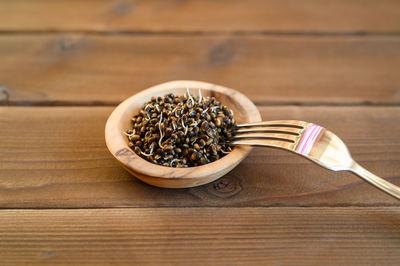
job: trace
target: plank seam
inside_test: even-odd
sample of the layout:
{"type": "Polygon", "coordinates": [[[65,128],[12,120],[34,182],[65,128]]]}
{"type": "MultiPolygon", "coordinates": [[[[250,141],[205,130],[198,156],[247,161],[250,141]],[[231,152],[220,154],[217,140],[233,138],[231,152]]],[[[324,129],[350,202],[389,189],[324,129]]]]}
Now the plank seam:
{"type": "Polygon", "coordinates": [[[391,36],[400,37],[400,31],[389,31],[385,32],[369,31],[225,31],[221,30],[217,31],[171,31],[167,30],[163,31],[117,30],[12,30],[0,29],[0,35],[27,35],[34,34],[32,35],[47,34],[74,34],[97,35],[112,35],[110,36],[119,35],[156,35],[179,36],[185,35],[190,36],[197,35],[204,36],[227,35],[246,36],[250,35],[259,36],[298,36],[302,37],[306,36],[315,37],[322,37],[326,36],[337,37],[364,37],[370,36],[383,37],[387,37],[391,36]]]}
{"type": "MultiPolygon", "coordinates": [[[[319,106],[342,107],[356,107],[360,106],[375,107],[400,107],[400,102],[372,102],[368,101],[354,102],[333,102],[311,101],[306,101],[302,102],[298,101],[253,101],[255,105],[260,106],[313,106],[317,107],[319,106]]],[[[28,107],[91,107],[115,107],[123,101],[112,101],[108,102],[96,101],[84,101],[80,102],[70,101],[43,101],[39,102],[33,101],[14,101],[6,99],[0,102],[0,107],[5,106],[28,107]]]]}
{"type": "Polygon", "coordinates": [[[383,207],[381,208],[389,207],[400,208],[400,204],[342,204],[326,205],[322,204],[306,205],[281,205],[277,204],[275,205],[265,206],[261,205],[245,206],[186,206],[136,206],[96,207],[33,207],[29,208],[23,207],[20,208],[16,207],[0,207],[0,211],[11,210],[81,210],[100,209],[98,210],[107,209],[169,209],[174,208],[174,209],[197,208],[212,208],[216,209],[223,208],[262,208],[266,209],[273,208],[299,208],[303,209],[320,208],[372,208],[383,207]]]}

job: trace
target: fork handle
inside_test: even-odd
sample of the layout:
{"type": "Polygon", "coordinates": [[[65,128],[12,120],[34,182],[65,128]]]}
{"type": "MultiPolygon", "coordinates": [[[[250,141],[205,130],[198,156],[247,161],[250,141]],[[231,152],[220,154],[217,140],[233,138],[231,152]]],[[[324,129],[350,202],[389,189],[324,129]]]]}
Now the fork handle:
{"type": "Polygon", "coordinates": [[[396,198],[400,200],[400,187],[397,186],[375,175],[364,168],[355,162],[354,162],[350,168],[349,170],[351,171],[362,178],[376,187],[396,198]]]}

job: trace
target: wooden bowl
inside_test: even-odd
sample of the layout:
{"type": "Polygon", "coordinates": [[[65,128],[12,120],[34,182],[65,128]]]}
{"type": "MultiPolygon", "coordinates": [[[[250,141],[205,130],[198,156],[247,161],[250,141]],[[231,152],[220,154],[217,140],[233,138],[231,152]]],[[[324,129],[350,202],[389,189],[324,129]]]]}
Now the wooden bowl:
{"type": "Polygon", "coordinates": [[[132,128],[131,118],[139,112],[145,102],[149,101],[152,96],[163,96],[168,93],[173,93],[176,95],[183,95],[188,87],[192,95],[198,95],[199,87],[203,96],[214,96],[230,109],[234,111],[234,117],[237,123],[244,123],[261,121],[261,116],[255,105],[245,96],[237,91],[210,83],[195,81],[173,81],[161,84],[142,91],[139,93],[127,99],[117,106],[108,119],[105,129],[105,138],[108,149],[112,154],[122,165],[126,169],[132,174],[141,180],[149,184],[160,187],[171,188],[181,188],[197,186],[211,182],[226,174],[241,162],[249,153],[253,148],[249,146],[245,146],[235,147],[231,153],[214,162],[202,166],[183,168],[175,168],[157,165],[149,162],[134,153],[128,146],[128,140],[124,132],[132,128]]]}

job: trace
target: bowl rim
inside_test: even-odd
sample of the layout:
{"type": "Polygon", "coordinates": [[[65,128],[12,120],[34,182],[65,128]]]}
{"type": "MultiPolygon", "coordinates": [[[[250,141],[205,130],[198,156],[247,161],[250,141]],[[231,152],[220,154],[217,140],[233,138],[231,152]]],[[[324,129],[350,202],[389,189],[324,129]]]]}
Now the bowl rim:
{"type": "Polygon", "coordinates": [[[111,153],[127,170],[135,175],[167,179],[169,178],[192,179],[196,179],[204,177],[210,174],[210,167],[218,169],[229,168],[232,164],[236,165],[242,161],[252,150],[252,146],[240,146],[236,147],[227,155],[213,162],[199,166],[183,168],[176,168],[158,165],[147,161],[132,151],[126,143],[125,136],[120,126],[120,119],[127,110],[136,100],[146,96],[164,92],[167,93],[166,88],[181,88],[198,89],[216,91],[219,93],[224,94],[242,107],[246,105],[246,111],[252,114],[248,122],[254,122],[261,121],[261,116],[255,104],[243,94],[235,90],[218,85],[206,82],[190,80],[175,80],[156,85],[141,91],[127,98],[116,107],[110,115],[106,123],[105,130],[105,140],[108,149],[111,153]]]}

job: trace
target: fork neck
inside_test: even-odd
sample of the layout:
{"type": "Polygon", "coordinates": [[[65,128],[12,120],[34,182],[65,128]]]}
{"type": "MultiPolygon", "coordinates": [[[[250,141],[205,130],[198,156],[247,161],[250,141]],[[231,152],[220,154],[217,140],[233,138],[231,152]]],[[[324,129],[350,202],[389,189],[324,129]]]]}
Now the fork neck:
{"type": "Polygon", "coordinates": [[[400,200],[400,188],[397,186],[375,175],[364,168],[357,163],[353,161],[353,164],[351,165],[349,170],[351,171],[365,180],[373,185],[397,199],[400,200]]]}

